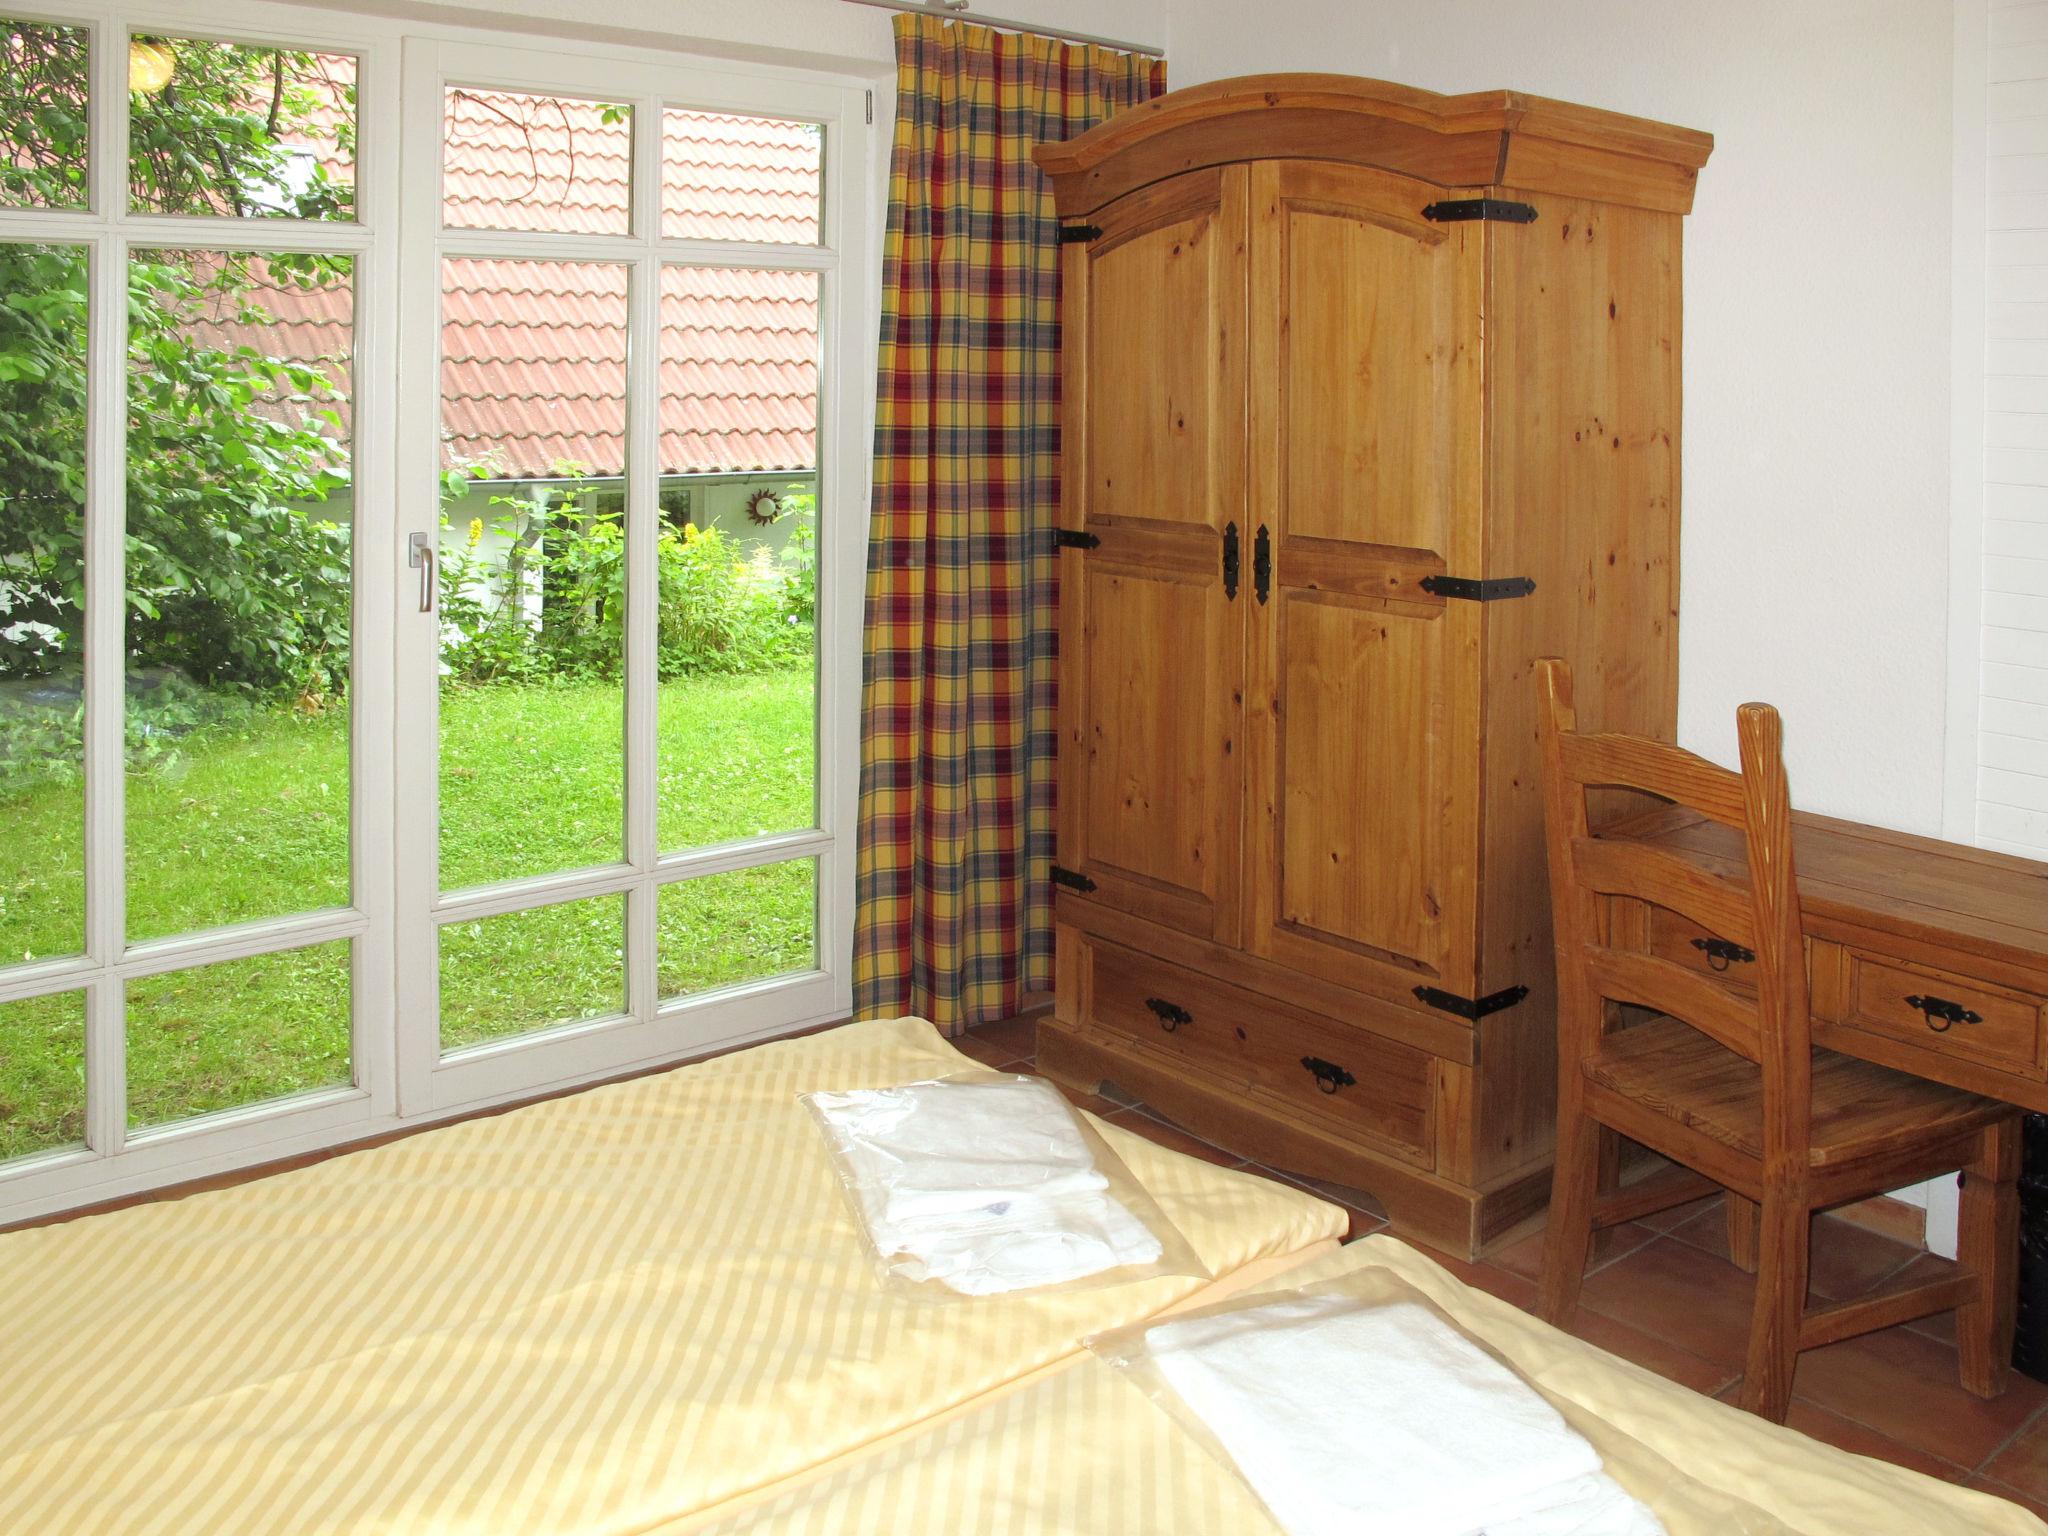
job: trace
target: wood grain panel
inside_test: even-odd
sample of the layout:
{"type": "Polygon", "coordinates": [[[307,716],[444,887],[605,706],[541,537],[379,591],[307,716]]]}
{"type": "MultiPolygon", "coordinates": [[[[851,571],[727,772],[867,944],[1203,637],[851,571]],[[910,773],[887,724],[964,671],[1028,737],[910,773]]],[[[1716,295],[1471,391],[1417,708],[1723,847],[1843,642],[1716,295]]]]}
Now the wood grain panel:
{"type": "Polygon", "coordinates": [[[1253,523],[1270,529],[1278,547],[1274,592],[1248,633],[1248,924],[1255,953],[1361,990],[1470,983],[1476,824],[1473,797],[1457,787],[1476,773],[1477,612],[1421,590],[1421,580],[1478,559],[1480,237],[1474,225],[1435,225],[1419,216],[1430,191],[1407,178],[1352,167],[1285,161],[1255,167],[1252,235],[1253,523]]]}
{"type": "Polygon", "coordinates": [[[1069,248],[1066,262],[1067,378],[1065,527],[1095,535],[1094,548],[1067,548],[1061,558],[1060,778],[1057,858],[1127,910],[1206,938],[1234,939],[1239,931],[1238,877],[1241,837],[1240,723],[1245,600],[1227,589],[1222,570],[1222,529],[1239,517],[1244,456],[1245,171],[1199,175],[1136,197],[1104,219],[1101,237],[1069,248]]]}
{"type": "Polygon", "coordinates": [[[1144,519],[1171,523],[1200,522],[1221,528],[1225,486],[1242,450],[1233,448],[1242,384],[1223,372],[1237,362],[1236,330],[1243,303],[1237,221],[1224,211],[1220,175],[1201,187],[1177,187],[1182,196],[1124,210],[1087,249],[1088,430],[1082,459],[1088,518],[1144,519]]]}
{"type": "Polygon", "coordinates": [[[1481,1146],[1518,1158],[1540,1156],[1550,1143],[1553,1114],[1555,980],[1540,809],[1535,660],[1558,655],[1574,667],[1579,728],[1672,740],[1676,724],[1682,219],[1676,214],[1610,206],[1579,198],[1504,188],[1498,193],[1536,206],[1536,223],[1487,225],[1487,371],[1490,384],[1485,577],[1531,577],[1533,595],[1485,604],[1483,814],[1478,993],[1524,984],[1531,993],[1481,1044],[1498,1065],[1480,1083],[1481,1146]]]}
{"type": "Polygon", "coordinates": [[[1278,652],[1286,705],[1279,724],[1278,923],[1305,938],[1374,950],[1438,971],[1442,946],[1442,810],[1446,796],[1445,741],[1427,720],[1442,690],[1444,624],[1439,610],[1417,617],[1380,607],[1282,593],[1278,652]]]}

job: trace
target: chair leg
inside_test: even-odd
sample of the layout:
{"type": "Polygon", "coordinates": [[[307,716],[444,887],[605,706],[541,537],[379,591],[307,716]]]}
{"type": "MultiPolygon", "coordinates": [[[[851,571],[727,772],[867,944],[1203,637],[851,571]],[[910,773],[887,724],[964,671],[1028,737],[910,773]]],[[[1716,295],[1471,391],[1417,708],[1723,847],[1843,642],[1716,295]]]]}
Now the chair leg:
{"type": "Polygon", "coordinates": [[[1727,1245],[1731,1262],[1750,1274],[1757,1274],[1759,1261],[1758,1249],[1760,1209],[1757,1203],[1730,1190],[1725,1198],[1727,1245]]]}
{"type": "Polygon", "coordinates": [[[1546,1231],[1538,1308],[1543,1319],[1562,1327],[1576,1308],[1592,1235],[1593,1204],[1600,1176],[1601,1126],[1583,1113],[1575,1084],[1567,1083],[1560,1096],[1552,1195],[1546,1231]]]}
{"type": "Polygon", "coordinates": [[[1760,1210],[1757,1283],[1740,1406],[1774,1422],[1782,1423],[1789,1408],[1807,1287],[1811,1213],[1801,1193],[1766,1191],[1760,1210]]]}
{"type": "Polygon", "coordinates": [[[1978,1276],[1976,1297],[1958,1309],[1956,1318],[1960,1380],[1966,1390],[1983,1398],[2000,1394],[2008,1382],[2015,1325],[2019,1204],[2017,1184],[2020,1156],[2019,1122],[2014,1118],[1987,1129],[1975,1161],[1963,1171],[1957,1259],[1978,1276]]]}

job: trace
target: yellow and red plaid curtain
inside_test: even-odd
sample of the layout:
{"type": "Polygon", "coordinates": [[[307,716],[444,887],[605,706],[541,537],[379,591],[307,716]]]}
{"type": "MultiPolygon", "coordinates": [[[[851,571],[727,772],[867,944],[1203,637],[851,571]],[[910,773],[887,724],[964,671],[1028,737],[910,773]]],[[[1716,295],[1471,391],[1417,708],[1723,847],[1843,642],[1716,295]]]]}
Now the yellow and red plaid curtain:
{"type": "Polygon", "coordinates": [[[916,15],[896,16],[897,110],[884,260],[873,501],[866,607],[855,967],[856,1015],[920,1014],[950,1030],[1015,1012],[1024,994],[1050,985],[1057,570],[1051,538],[1058,501],[1060,349],[1057,223],[1049,189],[1030,157],[1037,143],[1067,139],[1166,89],[1162,61],[916,15]]]}

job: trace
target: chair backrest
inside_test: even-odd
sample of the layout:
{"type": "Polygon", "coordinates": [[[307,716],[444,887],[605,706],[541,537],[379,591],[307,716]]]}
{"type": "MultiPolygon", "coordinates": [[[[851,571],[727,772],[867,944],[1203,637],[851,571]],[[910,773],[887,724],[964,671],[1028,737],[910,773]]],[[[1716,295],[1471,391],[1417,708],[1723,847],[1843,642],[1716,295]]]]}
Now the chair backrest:
{"type": "Polygon", "coordinates": [[[1574,1070],[1604,1034],[1610,1001],[1640,1007],[1680,1020],[1762,1067],[1765,1162],[1797,1161],[1782,1171],[1804,1173],[1811,1117],[1811,1031],[1801,916],[1793,858],[1791,812],[1782,758],[1782,725],[1776,709],[1754,702],[1737,709],[1742,771],[1739,775],[1669,744],[1630,735],[1578,732],[1568,664],[1552,657],[1538,662],[1547,841],[1558,968],[1560,1070],[1574,1070]],[[1747,858],[1740,873],[1722,873],[1663,847],[1620,835],[1593,836],[1589,829],[1588,790],[1634,789],[1686,807],[1741,834],[1747,858]],[[1610,917],[1614,897],[1667,909],[1756,958],[1740,968],[1755,993],[1616,940],[1610,917]]]}

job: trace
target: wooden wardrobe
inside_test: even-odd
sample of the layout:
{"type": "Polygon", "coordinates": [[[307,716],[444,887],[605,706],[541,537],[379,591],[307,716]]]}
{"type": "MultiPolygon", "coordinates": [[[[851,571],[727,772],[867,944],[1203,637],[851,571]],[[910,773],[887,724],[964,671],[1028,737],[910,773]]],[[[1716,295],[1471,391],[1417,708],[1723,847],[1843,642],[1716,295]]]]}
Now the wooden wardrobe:
{"type": "Polygon", "coordinates": [[[1371,1190],[1401,1230],[1468,1255],[1541,1207],[1547,1193],[1555,1084],[1553,984],[1540,805],[1534,660],[1560,654],[1575,667],[1583,726],[1672,736],[1676,694],[1682,222],[1712,139],[1694,131],[1509,92],[1450,96],[1350,77],[1276,74],[1178,90],[1036,157],[1054,184],[1065,247],[1056,1009],[1039,1027],[1039,1063],[1070,1084],[1117,1083],[1179,1121],[1278,1166],[1371,1190]]]}

